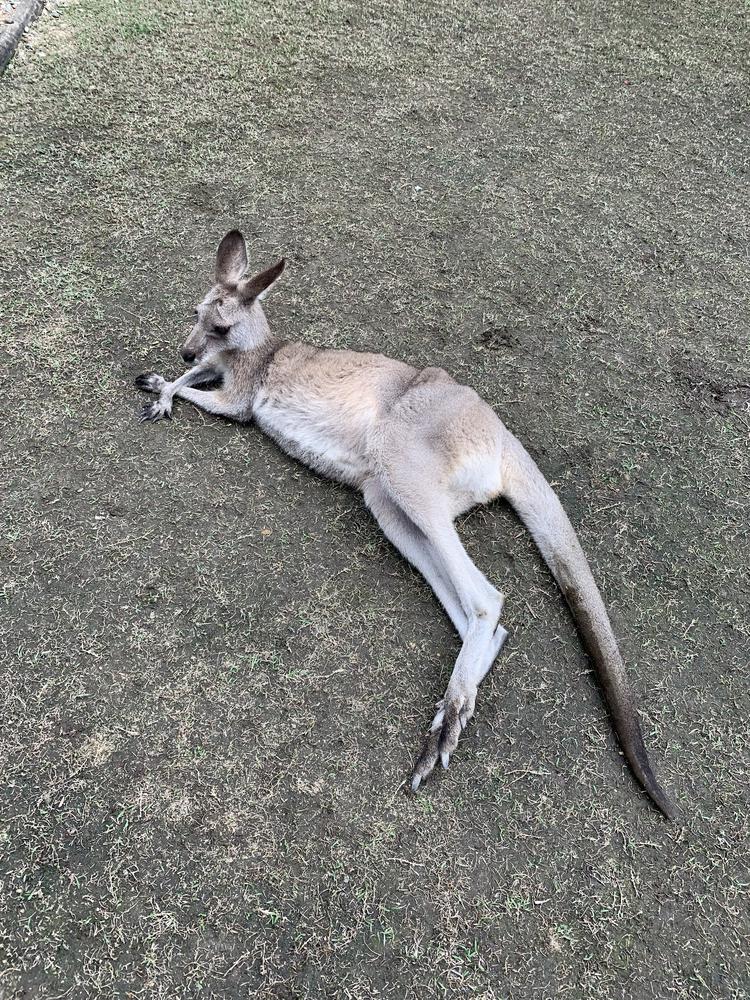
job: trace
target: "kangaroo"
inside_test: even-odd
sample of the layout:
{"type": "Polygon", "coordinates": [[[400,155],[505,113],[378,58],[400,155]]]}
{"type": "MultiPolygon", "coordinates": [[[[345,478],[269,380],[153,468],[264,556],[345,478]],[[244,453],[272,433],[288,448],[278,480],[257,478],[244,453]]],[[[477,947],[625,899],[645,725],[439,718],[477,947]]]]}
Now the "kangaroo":
{"type": "Polygon", "coordinates": [[[175,395],[207,411],[239,422],[254,422],[286,452],[323,475],[358,489],[388,540],[426,579],[462,639],[461,649],[412,774],[411,788],[415,793],[439,760],[446,769],[462,732],[474,713],[478,688],[508,636],[500,621],[504,598],[470,559],[453,524],[457,515],[502,496],[513,506],[532,536],[562,592],[597,671],[618,739],[634,774],[659,810],[669,819],[677,817],[674,806],[652,772],[618,646],[602,599],[574,530],[558,498],[526,450],[476,392],[437,367],[421,369],[379,354],[329,349],[272,335],[261,302],[285,269],[284,259],[254,276],[249,275],[246,243],[240,231],[226,233],[217,250],[214,285],[195,309],[195,324],[180,353],[190,370],[172,382],[150,372],[136,378],[136,387],[158,396],[140,412],[144,422],[170,417],[175,395]]]}

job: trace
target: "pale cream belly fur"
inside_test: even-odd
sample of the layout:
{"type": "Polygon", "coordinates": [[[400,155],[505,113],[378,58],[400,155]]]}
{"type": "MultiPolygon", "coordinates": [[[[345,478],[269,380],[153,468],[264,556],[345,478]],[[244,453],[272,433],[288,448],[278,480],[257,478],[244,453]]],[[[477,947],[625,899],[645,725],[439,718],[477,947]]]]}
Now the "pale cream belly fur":
{"type": "Polygon", "coordinates": [[[372,472],[372,462],[368,444],[368,432],[379,417],[371,405],[359,407],[357,414],[346,410],[336,413],[325,399],[296,399],[276,400],[261,393],[253,406],[253,416],[259,427],[291,455],[325,476],[359,488],[372,472]]]}

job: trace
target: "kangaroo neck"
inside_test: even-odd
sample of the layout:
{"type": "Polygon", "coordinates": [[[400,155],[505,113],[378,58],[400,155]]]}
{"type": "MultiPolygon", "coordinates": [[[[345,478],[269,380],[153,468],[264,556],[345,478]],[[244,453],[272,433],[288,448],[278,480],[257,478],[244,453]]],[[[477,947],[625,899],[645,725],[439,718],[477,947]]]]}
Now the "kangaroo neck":
{"type": "Polygon", "coordinates": [[[235,349],[227,352],[222,360],[229,380],[235,392],[242,396],[249,412],[251,411],[254,400],[265,379],[269,369],[273,363],[277,354],[289,341],[272,335],[256,347],[244,350],[235,349]]]}

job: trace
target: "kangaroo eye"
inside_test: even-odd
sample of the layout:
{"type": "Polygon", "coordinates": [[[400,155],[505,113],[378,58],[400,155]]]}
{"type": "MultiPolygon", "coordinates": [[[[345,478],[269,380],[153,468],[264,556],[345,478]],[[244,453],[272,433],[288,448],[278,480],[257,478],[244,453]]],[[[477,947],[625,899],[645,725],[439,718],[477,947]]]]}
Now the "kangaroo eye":
{"type": "Polygon", "coordinates": [[[218,336],[226,336],[230,329],[230,325],[223,325],[215,324],[212,328],[212,333],[218,336]]]}

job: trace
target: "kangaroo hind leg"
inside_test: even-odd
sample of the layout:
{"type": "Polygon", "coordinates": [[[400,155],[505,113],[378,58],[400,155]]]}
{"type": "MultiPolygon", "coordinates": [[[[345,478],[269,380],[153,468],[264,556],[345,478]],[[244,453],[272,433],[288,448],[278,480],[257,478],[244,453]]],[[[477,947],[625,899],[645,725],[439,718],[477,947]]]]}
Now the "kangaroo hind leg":
{"type": "MultiPolygon", "coordinates": [[[[429,555],[430,567],[457,602],[462,612],[460,633],[463,643],[445,692],[432,723],[425,745],[413,772],[412,787],[415,791],[433,769],[439,758],[446,769],[461,732],[473,715],[478,687],[489,670],[507,635],[499,622],[504,600],[503,595],[492,586],[466,553],[453,523],[451,498],[438,487],[439,477],[424,479],[407,463],[399,462],[383,483],[390,502],[389,508],[398,510],[421,542],[420,553],[429,555]]],[[[428,572],[406,553],[429,579],[428,572]]]]}
{"type": "Polygon", "coordinates": [[[385,535],[394,546],[423,576],[444,608],[461,638],[465,635],[468,624],[467,618],[457,594],[444,573],[427,537],[396,503],[381,480],[373,478],[365,482],[363,489],[364,499],[385,535]]]}
{"type": "Polygon", "coordinates": [[[430,774],[438,760],[447,768],[462,731],[473,717],[478,687],[489,670],[507,635],[499,621],[504,601],[503,595],[489,583],[467,554],[450,517],[432,520],[422,526],[434,548],[443,569],[458,595],[467,618],[467,627],[462,646],[421,753],[414,767],[411,786],[415,792],[423,780],[430,774]]]}

